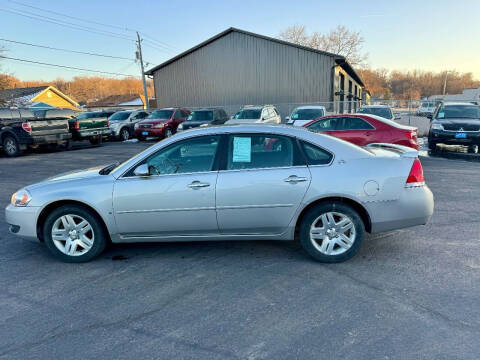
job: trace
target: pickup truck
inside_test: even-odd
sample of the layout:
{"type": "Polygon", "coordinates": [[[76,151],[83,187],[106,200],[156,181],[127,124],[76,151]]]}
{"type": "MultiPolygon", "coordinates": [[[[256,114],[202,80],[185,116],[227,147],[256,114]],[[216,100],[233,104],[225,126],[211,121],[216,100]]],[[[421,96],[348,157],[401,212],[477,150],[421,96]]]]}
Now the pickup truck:
{"type": "Polygon", "coordinates": [[[89,140],[91,144],[98,145],[102,143],[103,137],[108,137],[111,133],[108,118],[118,110],[106,110],[104,111],[95,111],[82,113],[69,121],[69,125],[73,140],[76,141],[89,140]]]}
{"type": "Polygon", "coordinates": [[[69,131],[69,119],[75,115],[74,111],[67,109],[59,109],[39,110],[8,108],[0,108],[0,144],[4,152],[8,156],[13,157],[21,155],[26,148],[49,147],[56,147],[59,145],[64,145],[68,148],[70,144],[71,135],[69,131]]]}

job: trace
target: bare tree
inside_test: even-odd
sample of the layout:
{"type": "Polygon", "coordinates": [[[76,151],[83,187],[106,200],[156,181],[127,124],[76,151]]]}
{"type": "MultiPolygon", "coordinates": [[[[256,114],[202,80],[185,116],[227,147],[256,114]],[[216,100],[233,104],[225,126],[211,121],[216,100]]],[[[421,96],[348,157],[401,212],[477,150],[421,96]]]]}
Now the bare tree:
{"type": "Polygon", "coordinates": [[[304,25],[295,25],[287,28],[280,33],[280,38],[300,45],[310,47],[316,49],[325,51],[344,56],[352,65],[360,67],[366,66],[368,55],[363,52],[363,45],[365,41],[360,32],[350,31],[345,27],[340,25],[326,34],[315,32],[310,35],[308,34],[304,25]]]}

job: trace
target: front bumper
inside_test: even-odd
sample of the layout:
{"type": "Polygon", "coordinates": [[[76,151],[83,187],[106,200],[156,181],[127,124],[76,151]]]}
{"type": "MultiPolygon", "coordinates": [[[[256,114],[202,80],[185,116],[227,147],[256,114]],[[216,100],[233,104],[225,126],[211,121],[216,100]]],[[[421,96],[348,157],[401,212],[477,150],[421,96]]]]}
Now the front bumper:
{"type": "Polygon", "coordinates": [[[404,188],[401,195],[397,200],[387,201],[367,202],[365,205],[371,217],[372,225],[372,233],[383,232],[419,225],[425,225],[430,219],[433,214],[434,208],[434,197],[427,185],[417,187],[404,188]]]}
{"type": "Polygon", "coordinates": [[[135,130],[135,134],[138,138],[138,136],[149,137],[164,137],[165,135],[165,130],[168,126],[165,126],[161,128],[136,128],[135,130]]]}
{"type": "Polygon", "coordinates": [[[32,241],[38,241],[37,232],[37,221],[38,215],[41,209],[40,207],[33,207],[29,206],[23,207],[16,207],[9,204],[5,210],[6,221],[9,226],[10,233],[14,234],[32,241]]]}
{"type": "Polygon", "coordinates": [[[449,145],[480,144],[480,131],[469,131],[465,132],[459,131],[435,130],[431,129],[429,135],[429,142],[440,143],[449,145]],[[465,133],[467,138],[456,138],[456,133],[465,133]]]}

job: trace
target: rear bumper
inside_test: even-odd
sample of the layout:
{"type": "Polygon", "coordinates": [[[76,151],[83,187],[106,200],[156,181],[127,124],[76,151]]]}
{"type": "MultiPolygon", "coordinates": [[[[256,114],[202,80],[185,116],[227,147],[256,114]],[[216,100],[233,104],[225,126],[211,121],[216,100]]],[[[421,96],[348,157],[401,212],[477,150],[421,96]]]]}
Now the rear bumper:
{"type": "Polygon", "coordinates": [[[388,231],[419,225],[425,225],[430,219],[433,214],[434,208],[434,197],[427,185],[418,187],[405,188],[402,193],[399,199],[391,201],[371,202],[365,204],[371,216],[372,224],[372,233],[388,231]]]}
{"type": "MultiPolygon", "coordinates": [[[[440,143],[449,145],[480,144],[480,131],[465,132],[467,137],[464,139],[459,139],[455,138],[457,131],[433,130],[431,130],[428,138],[429,142],[440,143]]],[[[463,131],[458,131],[459,134],[463,131]]]]}
{"type": "Polygon", "coordinates": [[[103,136],[108,136],[112,133],[111,132],[110,128],[99,128],[101,129],[96,129],[78,130],[74,130],[73,134],[73,138],[75,139],[79,139],[88,138],[94,136],[102,135],[103,136]]]}
{"type": "Polygon", "coordinates": [[[9,226],[9,231],[13,234],[27,239],[33,241],[38,241],[37,234],[37,227],[36,229],[38,214],[40,211],[41,207],[33,207],[29,206],[23,207],[16,207],[9,205],[5,210],[6,221],[9,226]]]}
{"type": "Polygon", "coordinates": [[[61,133],[59,134],[36,135],[30,136],[32,137],[24,138],[20,139],[20,143],[28,145],[37,145],[55,143],[63,142],[68,140],[72,138],[72,134],[68,133],[61,133]]]}

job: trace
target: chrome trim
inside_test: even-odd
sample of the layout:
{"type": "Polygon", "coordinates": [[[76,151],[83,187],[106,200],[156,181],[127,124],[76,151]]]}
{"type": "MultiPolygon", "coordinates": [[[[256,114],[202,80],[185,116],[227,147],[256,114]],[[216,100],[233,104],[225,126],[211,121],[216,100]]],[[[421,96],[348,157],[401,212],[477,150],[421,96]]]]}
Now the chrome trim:
{"type": "Polygon", "coordinates": [[[139,210],[131,210],[117,211],[116,214],[138,213],[166,212],[177,211],[188,211],[209,210],[216,210],[216,208],[214,207],[198,207],[194,208],[173,208],[167,209],[169,208],[163,209],[159,209],[139,210]]]}
{"type": "Polygon", "coordinates": [[[224,210],[235,209],[235,210],[239,209],[243,209],[262,208],[272,208],[287,207],[291,207],[294,205],[292,204],[269,204],[267,205],[248,205],[228,206],[219,206],[215,208],[218,210],[224,210]]]}

